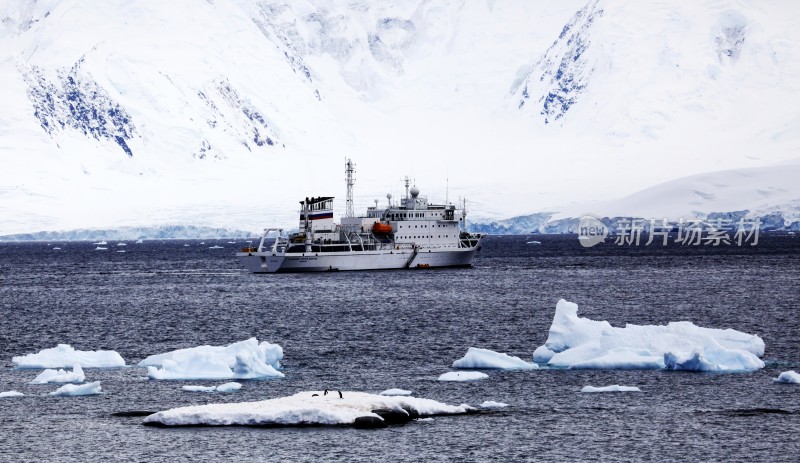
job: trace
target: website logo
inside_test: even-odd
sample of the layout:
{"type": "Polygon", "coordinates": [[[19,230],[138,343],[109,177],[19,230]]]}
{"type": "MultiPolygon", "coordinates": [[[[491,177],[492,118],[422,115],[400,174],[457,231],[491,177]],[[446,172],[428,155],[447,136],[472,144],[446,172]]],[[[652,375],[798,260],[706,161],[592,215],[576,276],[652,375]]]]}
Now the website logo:
{"type": "Polygon", "coordinates": [[[608,236],[609,232],[608,227],[601,221],[597,218],[592,216],[585,216],[580,219],[578,230],[578,236],[580,244],[585,248],[589,248],[604,242],[608,236]]]}

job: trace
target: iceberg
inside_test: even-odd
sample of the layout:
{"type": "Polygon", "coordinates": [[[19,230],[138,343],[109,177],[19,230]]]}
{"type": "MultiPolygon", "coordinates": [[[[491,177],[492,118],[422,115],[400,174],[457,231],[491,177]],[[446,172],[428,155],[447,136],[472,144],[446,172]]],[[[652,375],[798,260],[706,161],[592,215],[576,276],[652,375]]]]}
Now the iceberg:
{"type": "Polygon", "coordinates": [[[464,357],[455,361],[452,365],[453,368],[474,369],[502,369],[506,370],[513,369],[538,369],[539,367],[534,363],[529,363],[517,357],[485,349],[470,347],[464,357]]]}
{"type": "Polygon", "coordinates": [[[582,388],[581,393],[590,393],[613,392],[642,392],[638,387],[623,386],[617,385],[612,385],[610,386],[600,387],[586,386],[582,388]]]}
{"type": "Polygon", "coordinates": [[[393,388],[391,389],[385,390],[381,392],[380,391],[380,395],[385,396],[408,396],[412,395],[413,391],[396,388],[393,388]]]}
{"type": "Polygon", "coordinates": [[[181,407],[158,412],[145,418],[143,424],[150,425],[175,426],[194,426],[199,425],[222,426],[238,425],[253,426],[343,425],[349,425],[374,427],[394,423],[407,422],[415,418],[440,415],[452,415],[469,413],[475,409],[465,404],[455,406],[428,399],[410,397],[388,396],[352,391],[342,391],[342,398],[337,394],[323,395],[323,391],[304,391],[291,396],[255,402],[220,404],[181,407]]]}
{"type": "Polygon", "coordinates": [[[64,383],[81,383],[85,381],[85,376],[83,370],[79,364],[75,364],[72,371],[67,371],[63,369],[46,369],[32,380],[30,384],[64,383]]]}
{"type": "Polygon", "coordinates": [[[6,391],[0,392],[0,398],[19,397],[23,396],[26,394],[13,390],[9,391],[6,391]]]}
{"type": "Polygon", "coordinates": [[[49,393],[49,395],[58,396],[74,396],[95,395],[100,394],[102,390],[100,381],[80,385],[70,384],[66,384],[54,391],[49,393]]]}
{"type": "Polygon", "coordinates": [[[765,345],[761,337],[729,329],[715,329],[699,327],[690,322],[672,322],[666,325],[627,325],[623,327],[612,327],[607,321],[596,321],[577,316],[578,305],[561,299],[558,303],[546,343],[535,350],[533,355],[534,361],[552,366],[579,369],[663,369],[708,372],[752,371],[764,368],[764,363],[759,357],[764,354],[765,345]]]}
{"type": "Polygon", "coordinates": [[[66,368],[78,365],[84,368],[102,368],[121,367],[125,366],[125,360],[115,351],[106,351],[102,350],[94,351],[82,351],[76,350],[67,344],[60,344],[56,347],[43,350],[35,354],[30,354],[12,357],[12,361],[16,368],[25,369],[48,368],[66,368]]]}
{"type": "Polygon", "coordinates": [[[181,380],[252,379],[281,378],[285,376],[278,370],[284,354],[280,345],[263,342],[259,343],[255,337],[250,339],[225,346],[202,346],[177,350],[148,357],[140,362],[139,366],[148,368],[148,378],[159,380],[181,380]]]}
{"type": "Polygon", "coordinates": [[[464,372],[450,372],[442,374],[438,378],[439,381],[471,381],[484,379],[490,377],[486,374],[481,372],[468,371],[464,372]]]}
{"type": "Polygon", "coordinates": [[[479,405],[481,408],[490,409],[499,409],[503,408],[508,407],[508,404],[500,402],[492,401],[485,401],[479,405]]]}
{"type": "Polygon", "coordinates": [[[235,382],[230,382],[215,386],[206,386],[188,385],[182,386],[182,390],[193,392],[217,392],[228,393],[237,391],[242,388],[242,384],[235,382]]]}
{"type": "Polygon", "coordinates": [[[793,371],[786,371],[781,373],[778,377],[773,380],[774,382],[783,383],[800,384],[800,374],[792,370],[793,371]]]}

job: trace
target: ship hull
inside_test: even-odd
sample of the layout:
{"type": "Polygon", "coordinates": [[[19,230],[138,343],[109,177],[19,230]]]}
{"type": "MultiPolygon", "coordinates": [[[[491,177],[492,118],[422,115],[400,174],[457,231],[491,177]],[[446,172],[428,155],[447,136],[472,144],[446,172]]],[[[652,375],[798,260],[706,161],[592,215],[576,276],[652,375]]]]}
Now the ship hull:
{"type": "Polygon", "coordinates": [[[471,266],[477,247],[446,250],[421,249],[416,252],[411,250],[391,251],[375,251],[328,253],[290,253],[274,255],[268,252],[237,252],[237,257],[246,268],[254,273],[311,272],[371,270],[417,268],[454,267],[471,266]]]}

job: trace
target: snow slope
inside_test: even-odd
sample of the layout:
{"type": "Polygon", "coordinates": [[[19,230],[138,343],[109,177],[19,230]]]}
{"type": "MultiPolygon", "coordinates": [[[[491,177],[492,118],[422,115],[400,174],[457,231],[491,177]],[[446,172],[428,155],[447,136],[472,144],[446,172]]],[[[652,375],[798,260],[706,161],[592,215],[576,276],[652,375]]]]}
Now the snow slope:
{"type": "Polygon", "coordinates": [[[445,178],[450,178],[450,199],[465,196],[474,215],[493,219],[553,209],[558,205],[619,197],[671,179],[717,170],[758,167],[800,157],[800,115],[792,103],[800,85],[799,10],[790,2],[710,0],[652,5],[628,0],[426,2],[414,0],[387,3],[273,0],[220,2],[80,2],[76,0],[11,0],[0,4],[0,179],[0,235],[97,227],[189,225],[257,230],[268,224],[294,225],[296,200],[309,195],[342,195],[341,163],[346,155],[358,161],[357,205],[359,209],[390,192],[399,193],[401,175],[411,174],[428,197],[443,201],[445,178]]]}

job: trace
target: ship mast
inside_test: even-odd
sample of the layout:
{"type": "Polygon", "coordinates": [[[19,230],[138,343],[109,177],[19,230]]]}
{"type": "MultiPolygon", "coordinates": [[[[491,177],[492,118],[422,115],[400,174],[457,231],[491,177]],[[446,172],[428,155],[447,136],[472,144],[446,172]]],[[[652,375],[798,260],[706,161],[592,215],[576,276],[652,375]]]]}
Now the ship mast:
{"type": "Polygon", "coordinates": [[[352,159],[347,158],[346,161],[346,170],[345,168],[347,189],[346,196],[346,208],[345,217],[354,217],[353,192],[354,181],[355,165],[351,160],[352,159]]]}

